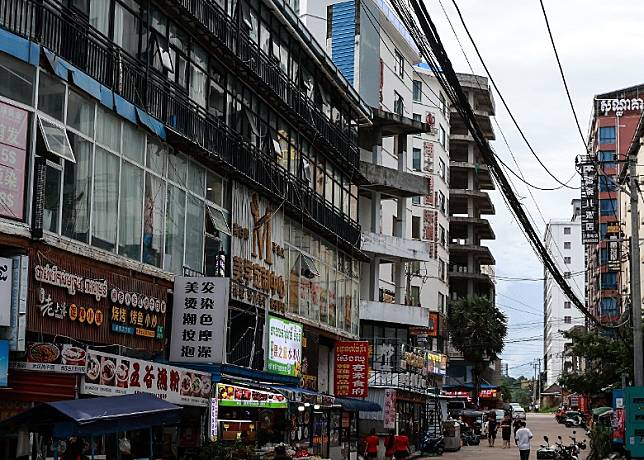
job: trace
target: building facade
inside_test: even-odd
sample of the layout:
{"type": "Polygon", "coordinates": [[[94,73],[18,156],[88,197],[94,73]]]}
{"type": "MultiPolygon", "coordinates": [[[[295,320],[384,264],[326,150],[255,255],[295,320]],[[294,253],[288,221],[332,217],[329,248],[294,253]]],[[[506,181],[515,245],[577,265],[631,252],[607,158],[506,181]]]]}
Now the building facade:
{"type": "MultiPolygon", "coordinates": [[[[545,388],[557,383],[559,377],[564,373],[573,371],[573,357],[566,354],[567,348],[571,343],[563,337],[562,333],[574,327],[585,325],[585,319],[581,313],[573,307],[571,300],[566,296],[547,270],[544,270],[544,355],[545,388]]],[[[544,238],[544,245],[578,297],[582,298],[585,291],[585,253],[581,237],[581,200],[572,200],[573,214],[570,220],[551,220],[546,227],[544,238]]]]}
{"type": "MultiPolygon", "coordinates": [[[[0,336],[10,344],[8,390],[0,392],[1,419],[39,402],[118,393],[145,384],[149,391],[167,389],[167,375],[193,379],[194,397],[174,394],[168,400],[187,406],[181,428],[175,433],[155,432],[155,443],[167,438],[183,453],[196,451],[212,432],[206,429],[210,404],[219,404],[221,419],[244,419],[237,396],[258,391],[257,381],[287,387],[266,394],[285,402],[277,412],[249,412],[252,420],[234,425],[214,423],[222,440],[243,438],[256,443],[287,441],[325,457],[339,458],[352,442],[339,398],[334,400],[334,352],[337,342],[356,339],[359,333],[361,230],[358,222],[359,186],[366,182],[361,172],[358,126],[370,124],[371,111],[287,4],[270,0],[172,1],[0,1],[0,144],[7,159],[1,166],[0,262],[12,274],[3,292],[0,336]],[[176,314],[176,309],[192,306],[175,304],[184,275],[206,284],[222,277],[231,298],[217,307],[225,319],[215,324],[211,315],[176,314]],[[307,391],[307,417],[297,419],[298,431],[276,429],[287,412],[303,407],[302,387],[307,391]],[[166,362],[175,340],[182,343],[171,369],[166,362]],[[134,363],[150,370],[141,384],[134,363]],[[206,346],[213,338],[220,338],[219,349],[206,346]],[[217,382],[228,385],[221,394],[217,382]]],[[[15,458],[25,443],[24,434],[20,433],[0,446],[3,458],[15,458]]],[[[201,308],[214,308],[210,298],[201,308]]],[[[355,406],[346,418],[357,414],[355,406]]]]}

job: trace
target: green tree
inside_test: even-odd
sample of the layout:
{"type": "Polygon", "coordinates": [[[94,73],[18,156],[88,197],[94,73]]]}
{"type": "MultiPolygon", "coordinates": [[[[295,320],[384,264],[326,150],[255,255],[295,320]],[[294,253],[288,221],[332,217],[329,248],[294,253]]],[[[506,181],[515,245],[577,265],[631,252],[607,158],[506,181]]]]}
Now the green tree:
{"type": "Polygon", "coordinates": [[[474,383],[473,400],[478,404],[481,381],[481,376],[486,366],[498,358],[504,347],[504,340],[507,334],[507,318],[489,299],[482,297],[474,297],[451,302],[449,306],[449,332],[452,344],[458,351],[462,353],[465,360],[471,363],[473,367],[472,376],[474,383]]]}

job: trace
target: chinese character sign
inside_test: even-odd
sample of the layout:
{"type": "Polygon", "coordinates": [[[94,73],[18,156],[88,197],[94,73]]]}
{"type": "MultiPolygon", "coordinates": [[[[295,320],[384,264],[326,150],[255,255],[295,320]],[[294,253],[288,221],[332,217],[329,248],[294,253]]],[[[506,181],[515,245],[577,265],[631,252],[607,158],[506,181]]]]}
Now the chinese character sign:
{"type": "Polygon", "coordinates": [[[119,396],[128,394],[143,393],[152,394],[173,404],[200,406],[208,406],[210,399],[212,386],[210,374],[186,369],[155,362],[148,361],[91,350],[87,350],[86,368],[83,377],[81,389],[81,394],[104,396],[119,396]]]}
{"type": "Polygon", "coordinates": [[[302,337],[303,329],[302,324],[273,316],[269,314],[268,319],[268,330],[267,371],[276,374],[291,376],[300,376],[301,372],[302,354],[302,337]]]}
{"type": "Polygon", "coordinates": [[[386,429],[394,429],[396,421],[396,389],[385,389],[384,397],[383,420],[384,425],[383,428],[386,429]]]}
{"type": "Polygon", "coordinates": [[[28,121],[28,111],[0,102],[0,216],[23,220],[23,203],[28,121]]]}
{"type": "Polygon", "coordinates": [[[369,372],[368,365],[369,343],[366,341],[347,341],[336,343],[335,378],[335,396],[352,397],[358,397],[363,398],[368,395],[368,378],[369,372]]]}
{"type": "Polygon", "coordinates": [[[223,362],[229,294],[229,278],[213,277],[175,277],[173,315],[170,361],[183,362],[196,362],[219,363],[223,362]]]}

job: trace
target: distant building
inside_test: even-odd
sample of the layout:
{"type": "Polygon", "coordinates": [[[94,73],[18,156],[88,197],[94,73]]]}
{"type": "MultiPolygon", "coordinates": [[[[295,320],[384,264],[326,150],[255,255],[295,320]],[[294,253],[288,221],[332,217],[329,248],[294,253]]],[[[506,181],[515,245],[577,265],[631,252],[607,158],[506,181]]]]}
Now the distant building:
{"type": "MultiPolygon", "coordinates": [[[[585,325],[584,316],[574,306],[571,301],[564,293],[548,271],[544,269],[544,362],[546,377],[546,387],[556,383],[561,374],[572,370],[573,360],[566,352],[567,343],[562,333],[577,325],[585,325]]],[[[585,271],[584,248],[581,238],[580,200],[576,199],[571,202],[573,209],[572,219],[552,220],[547,224],[544,239],[544,244],[549,253],[578,297],[581,298],[585,289],[585,271]]]]}

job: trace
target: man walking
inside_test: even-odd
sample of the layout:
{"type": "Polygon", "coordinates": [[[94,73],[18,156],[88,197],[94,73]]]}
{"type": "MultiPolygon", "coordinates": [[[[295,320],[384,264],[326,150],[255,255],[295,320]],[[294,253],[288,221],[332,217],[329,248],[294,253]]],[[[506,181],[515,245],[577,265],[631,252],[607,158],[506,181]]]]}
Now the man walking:
{"type": "Polygon", "coordinates": [[[519,449],[520,455],[520,460],[529,460],[530,452],[530,440],[532,439],[533,435],[527,427],[525,422],[521,422],[520,428],[515,432],[515,441],[519,449]]]}

